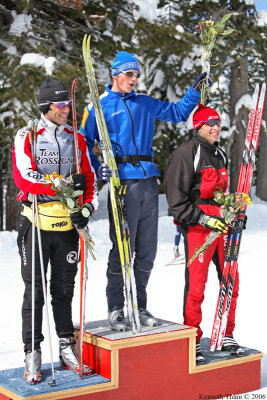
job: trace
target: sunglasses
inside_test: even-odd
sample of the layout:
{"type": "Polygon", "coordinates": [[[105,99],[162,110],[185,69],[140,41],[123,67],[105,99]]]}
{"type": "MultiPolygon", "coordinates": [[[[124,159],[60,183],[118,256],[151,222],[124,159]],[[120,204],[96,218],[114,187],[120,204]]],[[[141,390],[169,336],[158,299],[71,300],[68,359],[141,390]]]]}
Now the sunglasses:
{"type": "Polygon", "coordinates": [[[125,71],[121,71],[121,73],[122,73],[128,77],[129,78],[130,78],[134,77],[139,78],[141,74],[139,72],[127,71],[123,72],[125,71]]]}
{"type": "Polygon", "coordinates": [[[51,104],[55,104],[56,107],[61,108],[65,108],[63,107],[67,106],[71,107],[72,103],[72,100],[68,100],[68,101],[55,102],[51,104]]]}
{"type": "Polygon", "coordinates": [[[207,121],[204,123],[210,127],[214,127],[216,124],[219,128],[221,125],[221,120],[216,120],[212,121],[207,121]]]}

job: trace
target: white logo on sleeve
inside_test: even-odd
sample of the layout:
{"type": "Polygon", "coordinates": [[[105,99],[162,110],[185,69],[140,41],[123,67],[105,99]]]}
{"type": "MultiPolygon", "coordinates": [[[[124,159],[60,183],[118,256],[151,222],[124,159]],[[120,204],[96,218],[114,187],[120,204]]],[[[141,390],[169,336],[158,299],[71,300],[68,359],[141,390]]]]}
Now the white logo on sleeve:
{"type": "Polygon", "coordinates": [[[67,254],[66,258],[68,262],[68,263],[72,264],[76,263],[78,259],[78,255],[76,251],[71,251],[71,252],[67,254]]]}

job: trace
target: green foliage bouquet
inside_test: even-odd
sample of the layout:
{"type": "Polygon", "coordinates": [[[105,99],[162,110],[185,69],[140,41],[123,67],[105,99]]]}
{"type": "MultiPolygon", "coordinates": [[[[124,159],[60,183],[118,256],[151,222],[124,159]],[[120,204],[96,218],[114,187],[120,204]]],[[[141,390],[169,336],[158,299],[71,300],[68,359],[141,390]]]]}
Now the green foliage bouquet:
{"type": "Polygon", "coordinates": [[[202,85],[201,98],[201,103],[204,104],[206,95],[209,89],[208,80],[210,72],[210,60],[212,53],[213,48],[219,45],[223,45],[225,43],[224,38],[232,33],[235,29],[229,29],[225,30],[225,24],[228,19],[232,16],[232,13],[227,13],[229,14],[224,15],[221,20],[217,22],[210,20],[200,22],[197,28],[202,44],[201,55],[202,73],[205,72],[207,73],[206,84],[202,85]]]}
{"type": "MultiPolygon", "coordinates": [[[[76,212],[80,210],[82,211],[82,207],[80,205],[79,207],[78,196],[83,195],[83,191],[75,190],[73,188],[73,180],[71,174],[68,178],[64,178],[60,175],[55,172],[54,171],[51,175],[47,174],[45,178],[50,185],[51,183],[51,188],[55,191],[59,200],[68,208],[70,213],[76,212]]],[[[91,256],[95,261],[94,249],[93,247],[94,243],[90,235],[87,226],[86,228],[78,229],[76,226],[78,233],[83,235],[84,240],[87,247],[91,256]]]]}
{"type": "MultiPolygon", "coordinates": [[[[222,188],[218,186],[218,191],[214,191],[214,200],[221,206],[220,208],[224,219],[231,224],[236,218],[238,213],[242,209],[244,209],[247,205],[251,204],[251,200],[247,193],[238,193],[232,194],[228,193],[224,193],[222,188]]],[[[205,243],[201,246],[196,248],[193,255],[189,261],[187,265],[188,266],[202,253],[209,247],[220,234],[219,232],[211,231],[207,237],[205,243]]]]}

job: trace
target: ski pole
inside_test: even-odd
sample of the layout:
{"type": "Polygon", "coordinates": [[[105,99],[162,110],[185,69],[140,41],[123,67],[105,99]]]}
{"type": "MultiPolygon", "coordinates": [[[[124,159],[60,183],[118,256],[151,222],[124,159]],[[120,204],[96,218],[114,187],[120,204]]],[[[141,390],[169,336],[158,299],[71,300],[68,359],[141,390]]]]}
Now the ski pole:
{"type": "MultiPolygon", "coordinates": [[[[44,269],[42,246],[40,228],[38,207],[37,196],[35,193],[33,196],[33,215],[34,217],[32,223],[34,233],[32,241],[33,248],[35,251],[35,218],[37,223],[37,238],[39,251],[40,265],[41,272],[43,293],[44,301],[46,316],[47,326],[49,345],[52,373],[53,381],[49,384],[52,386],[56,386],[53,359],[52,351],[51,334],[50,328],[49,319],[46,291],[46,287],[44,269]]],[[[31,132],[31,147],[33,159],[35,163],[36,153],[36,147],[37,131],[38,121],[39,120],[35,119],[33,124],[33,128],[31,132]]],[[[34,278],[34,284],[32,284],[32,287],[35,287],[35,259],[34,262],[34,271],[31,273],[34,278]]],[[[34,329],[32,329],[33,345],[34,347],[34,329]]],[[[33,357],[33,375],[34,373],[34,355],[33,357]]],[[[35,293],[33,298],[35,300],[35,293]]],[[[35,305],[35,301],[33,302],[35,305]]],[[[34,294],[34,288],[33,291],[34,294]]],[[[34,383],[34,377],[33,380],[34,383]]]]}
{"type": "Polygon", "coordinates": [[[54,367],[52,349],[51,333],[50,328],[49,316],[48,312],[47,295],[46,284],[45,280],[44,267],[43,257],[42,246],[39,217],[37,198],[35,194],[34,199],[35,197],[35,208],[37,224],[37,234],[39,251],[40,263],[41,270],[42,284],[44,301],[46,317],[47,327],[49,346],[52,374],[52,382],[49,382],[49,385],[54,386],[56,386],[54,367]]]}
{"type": "MultiPolygon", "coordinates": [[[[31,340],[32,344],[32,380],[31,384],[35,384],[34,379],[35,362],[34,358],[35,332],[35,209],[34,205],[35,201],[35,195],[33,195],[32,208],[32,286],[31,290],[32,296],[32,314],[31,318],[32,328],[32,336],[31,340]]],[[[34,157],[33,131],[34,123],[33,119],[30,118],[28,122],[28,126],[29,140],[30,143],[32,156],[34,157]]]]}

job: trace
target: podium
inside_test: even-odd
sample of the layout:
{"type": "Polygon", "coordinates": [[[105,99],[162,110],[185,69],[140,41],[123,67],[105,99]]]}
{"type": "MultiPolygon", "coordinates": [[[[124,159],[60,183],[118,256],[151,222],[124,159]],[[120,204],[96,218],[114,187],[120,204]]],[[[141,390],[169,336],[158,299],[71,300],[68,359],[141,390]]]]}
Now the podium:
{"type": "MultiPolygon", "coordinates": [[[[43,381],[33,386],[26,383],[23,378],[23,368],[0,371],[0,400],[15,399],[48,400],[65,398],[79,400],[173,400],[195,400],[203,398],[220,398],[249,392],[260,388],[261,360],[263,353],[254,349],[244,348],[244,357],[237,357],[221,351],[209,352],[209,338],[202,339],[201,344],[205,358],[205,364],[196,366],[195,353],[195,346],[196,328],[191,327],[159,319],[159,326],[152,328],[142,327],[142,331],[137,334],[133,334],[130,328],[123,332],[118,333],[111,330],[107,320],[103,320],[86,323],[84,335],[84,361],[93,369],[94,373],[81,379],[69,371],[63,370],[56,364],[55,370],[57,386],[53,388],[47,384],[51,378],[51,366],[47,364],[42,366],[43,381]]],[[[79,330],[76,328],[77,349],[79,349],[79,330]]]]}

